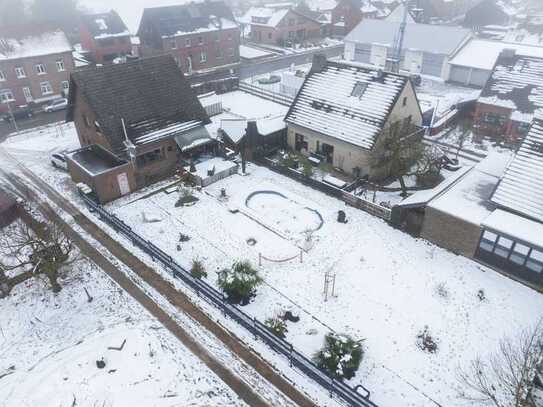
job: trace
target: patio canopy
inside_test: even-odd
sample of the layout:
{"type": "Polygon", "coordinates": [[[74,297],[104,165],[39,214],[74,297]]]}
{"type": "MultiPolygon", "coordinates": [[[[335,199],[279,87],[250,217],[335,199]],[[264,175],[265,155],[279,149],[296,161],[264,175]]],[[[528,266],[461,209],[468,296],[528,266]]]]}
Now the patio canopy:
{"type": "Polygon", "coordinates": [[[182,152],[187,152],[204,145],[212,143],[215,141],[210,135],[205,126],[199,126],[183,133],[179,135],[175,136],[175,140],[182,152]]]}

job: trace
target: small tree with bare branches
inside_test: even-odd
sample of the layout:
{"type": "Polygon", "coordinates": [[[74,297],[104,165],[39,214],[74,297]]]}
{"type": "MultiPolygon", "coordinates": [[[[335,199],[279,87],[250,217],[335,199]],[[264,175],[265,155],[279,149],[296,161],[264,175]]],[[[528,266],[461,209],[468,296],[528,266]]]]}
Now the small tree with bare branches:
{"type": "Polygon", "coordinates": [[[479,356],[466,367],[459,370],[458,377],[460,384],[464,386],[461,397],[473,402],[498,407],[523,407],[534,406],[530,399],[530,394],[533,387],[536,373],[541,371],[543,362],[543,318],[535,326],[529,329],[522,330],[517,336],[505,338],[501,341],[497,350],[485,358],[479,356]]]}
{"type": "Polygon", "coordinates": [[[58,281],[62,267],[72,264],[78,258],[74,255],[74,246],[70,238],[55,224],[51,222],[37,223],[36,231],[25,223],[18,222],[0,231],[0,299],[8,296],[14,287],[33,278],[43,278],[48,282],[51,289],[55,293],[61,291],[61,286],[58,281]]]}
{"type": "Polygon", "coordinates": [[[383,177],[390,177],[398,180],[402,191],[402,196],[407,196],[408,187],[405,182],[405,177],[414,176],[426,176],[437,171],[438,176],[441,169],[441,166],[435,151],[426,147],[423,143],[417,127],[409,120],[398,121],[388,125],[384,128],[373,149],[370,158],[370,165],[375,174],[379,174],[383,177]]]}

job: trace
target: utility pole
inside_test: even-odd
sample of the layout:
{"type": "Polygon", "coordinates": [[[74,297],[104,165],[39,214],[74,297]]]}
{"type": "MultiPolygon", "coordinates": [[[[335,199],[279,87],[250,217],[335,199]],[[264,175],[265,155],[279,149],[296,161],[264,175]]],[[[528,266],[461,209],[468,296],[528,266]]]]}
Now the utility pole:
{"type": "Polygon", "coordinates": [[[10,115],[12,121],[14,125],[16,132],[17,135],[19,132],[18,126],[14,115],[10,104],[11,100],[7,100],[8,111],[10,115]]]}

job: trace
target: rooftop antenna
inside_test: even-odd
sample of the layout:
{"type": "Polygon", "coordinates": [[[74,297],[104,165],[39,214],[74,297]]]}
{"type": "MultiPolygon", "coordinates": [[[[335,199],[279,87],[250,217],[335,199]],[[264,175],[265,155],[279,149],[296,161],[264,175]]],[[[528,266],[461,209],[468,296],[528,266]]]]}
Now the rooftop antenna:
{"type": "Polygon", "coordinates": [[[124,144],[127,149],[128,154],[131,161],[133,163],[135,162],[136,154],[136,147],[131,141],[128,137],[125,123],[124,118],[121,118],[121,120],[123,131],[125,137],[124,144]]]}
{"type": "Polygon", "coordinates": [[[401,57],[404,40],[405,33],[407,24],[408,11],[407,2],[406,0],[402,0],[401,5],[404,7],[402,21],[399,29],[395,36],[394,45],[392,52],[392,56],[388,60],[391,72],[399,73],[400,69],[401,61],[401,57]]]}

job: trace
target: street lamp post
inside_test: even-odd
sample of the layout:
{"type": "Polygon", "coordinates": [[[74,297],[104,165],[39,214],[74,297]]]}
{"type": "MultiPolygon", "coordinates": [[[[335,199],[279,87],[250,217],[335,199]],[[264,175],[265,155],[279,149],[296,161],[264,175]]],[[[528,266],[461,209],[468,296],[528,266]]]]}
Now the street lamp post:
{"type": "Polygon", "coordinates": [[[19,131],[18,126],[14,115],[12,110],[10,102],[14,100],[7,99],[5,103],[6,103],[8,107],[8,111],[11,117],[11,119],[14,125],[17,134],[19,131]]]}

